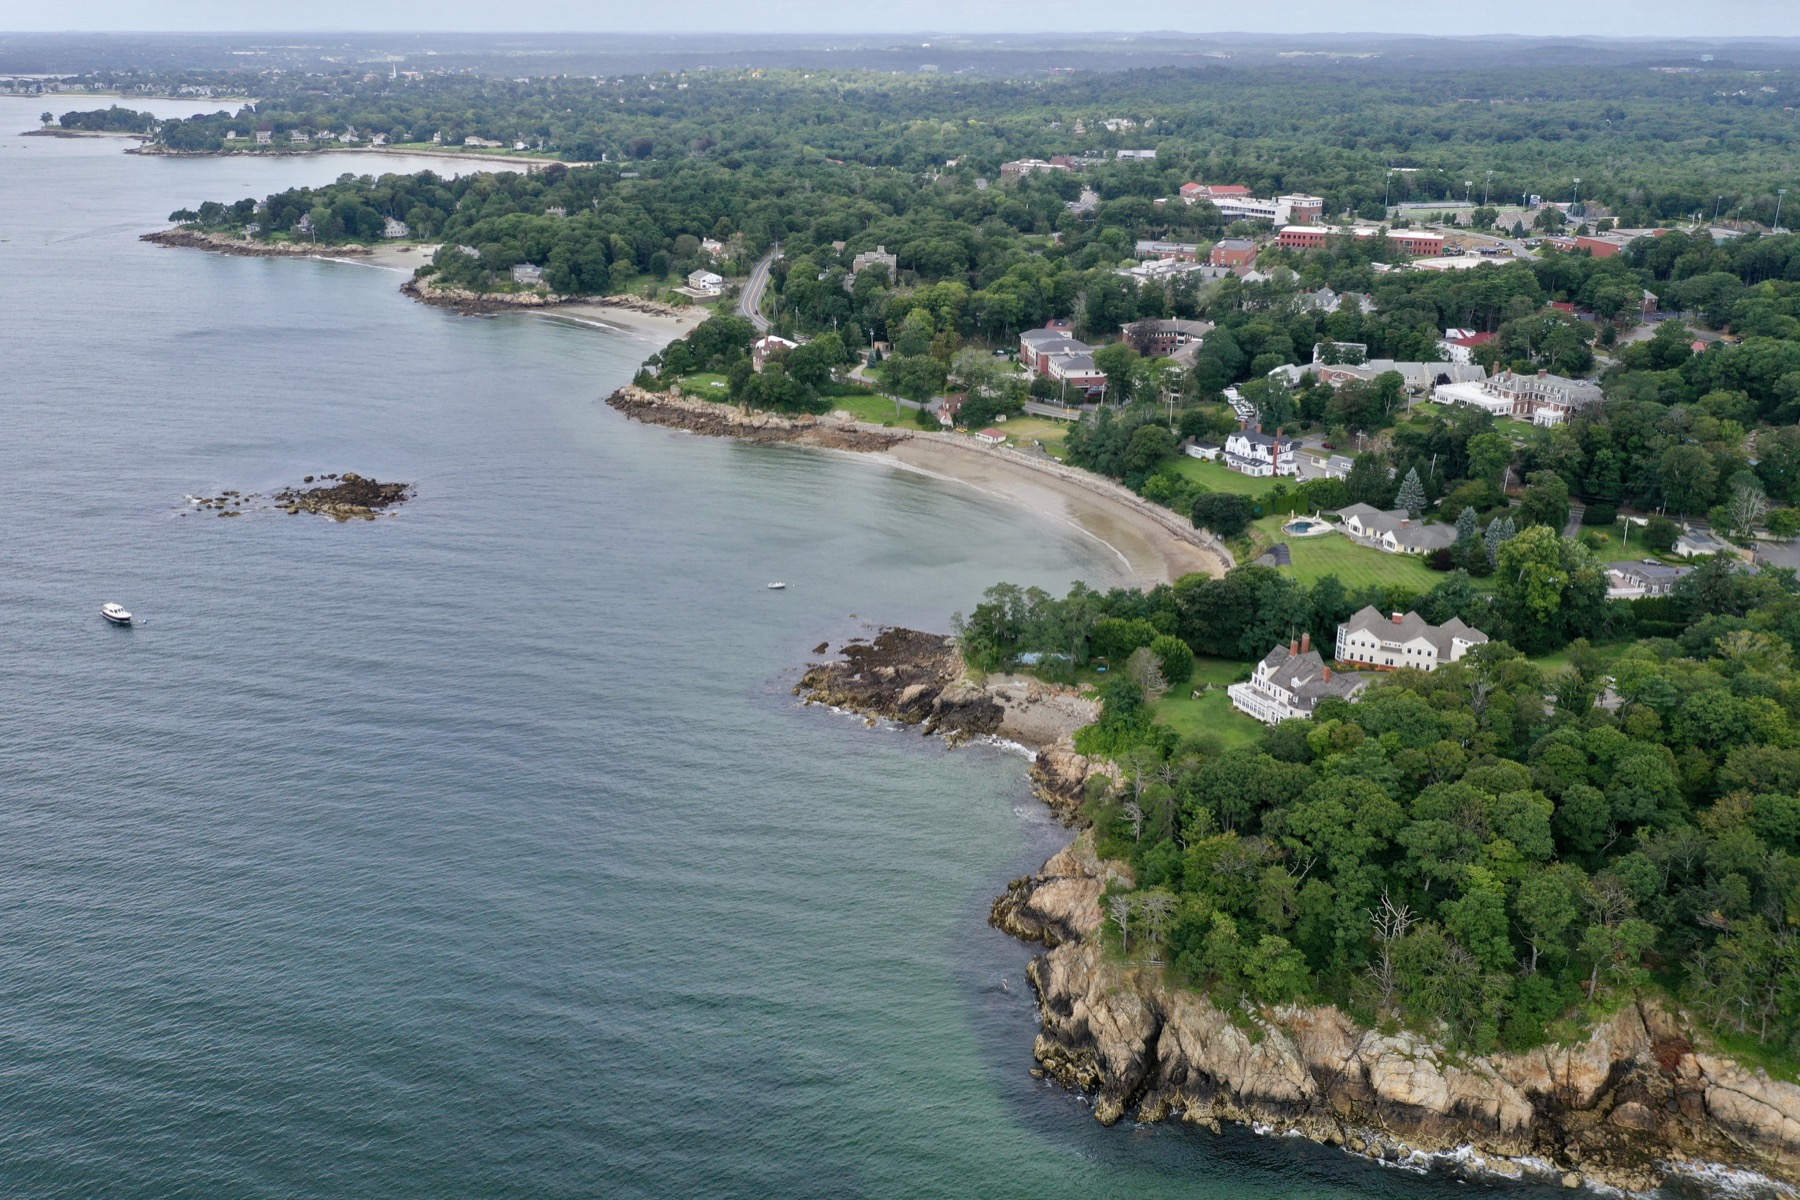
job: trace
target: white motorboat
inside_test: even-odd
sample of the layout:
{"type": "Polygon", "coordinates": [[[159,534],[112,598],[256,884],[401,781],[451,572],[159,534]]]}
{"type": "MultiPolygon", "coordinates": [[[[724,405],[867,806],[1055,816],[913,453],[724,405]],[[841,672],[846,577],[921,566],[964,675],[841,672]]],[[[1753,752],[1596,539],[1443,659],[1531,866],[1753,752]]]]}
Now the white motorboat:
{"type": "Polygon", "coordinates": [[[787,585],[783,582],[776,581],[778,582],[770,582],[767,586],[768,590],[784,590],[787,585]]]}
{"type": "Polygon", "coordinates": [[[121,605],[108,602],[101,607],[101,614],[107,622],[120,626],[132,626],[133,619],[132,614],[121,605]]]}

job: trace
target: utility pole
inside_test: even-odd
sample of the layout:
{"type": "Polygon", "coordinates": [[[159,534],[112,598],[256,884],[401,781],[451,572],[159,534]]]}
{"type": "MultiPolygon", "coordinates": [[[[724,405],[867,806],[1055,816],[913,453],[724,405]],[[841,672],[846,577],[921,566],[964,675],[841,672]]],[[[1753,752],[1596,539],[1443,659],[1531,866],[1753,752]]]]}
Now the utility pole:
{"type": "Polygon", "coordinates": [[[1483,206],[1488,208],[1491,190],[1491,180],[1493,172],[1491,169],[1486,172],[1486,178],[1484,184],[1484,199],[1483,206]]]}
{"type": "Polygon", "coordinates": [[[1715,209],[1713,217],[1713,223],[1717,224],[1720,208],[1723,198],[1720,194],[1715,201],[1715,209]]]}
{"type": "Polygon", "coordinates": [[[1778,191],[1778,202],[1775,216],[1775,220],[1772,232],[1780,231],[1780,216],[1782,205],[1787,189],[1781,187],[1778,191]]]}
{"type": "Polygon", "coordinates": [[[1577,216],[1579,207],[1579,185],[1581,181],[1579,177],[1575,177],[1573,182],[1574,188],[1570,216],[1577,216]]]}

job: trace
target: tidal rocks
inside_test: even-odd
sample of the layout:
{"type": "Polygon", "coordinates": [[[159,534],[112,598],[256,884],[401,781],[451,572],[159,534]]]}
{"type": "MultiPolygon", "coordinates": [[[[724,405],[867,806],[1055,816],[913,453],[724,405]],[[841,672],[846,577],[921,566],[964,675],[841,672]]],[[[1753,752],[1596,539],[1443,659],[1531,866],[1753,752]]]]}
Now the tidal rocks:
{"type": "Polygon", "coordinates": [[[384,483],[349,472],[319,476],[307,475],[304,482],[311,484],[317,477],[320,486],[287,489],[268,496],[229,490],[212,497],[188,497],[190,504],[203,511],[215,511],[221,516],[240,516],[247,511],[275,507],[293,516],[306,511],[340,522],[355,519],[373,520],[380,512],[402,503],[414,494],[412,484],[384,483]]]}

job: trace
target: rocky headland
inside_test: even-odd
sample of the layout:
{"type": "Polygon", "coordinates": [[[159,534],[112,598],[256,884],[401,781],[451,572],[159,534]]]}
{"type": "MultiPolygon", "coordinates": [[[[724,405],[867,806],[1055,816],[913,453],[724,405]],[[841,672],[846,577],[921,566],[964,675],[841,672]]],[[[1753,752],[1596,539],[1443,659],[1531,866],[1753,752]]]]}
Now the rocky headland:
{"type": "Polygon", "coordinates": [[[691,315],[691,311],[650,299],[636,296],[607,296],[601,297],[557,294],[545,291],[495,292],[478,292],[462,288],[434,286],[429,278],[423,280],[412,278],[402,285],[400,290],[418,302],[468,315],[488,315],[507,312],[532,311],[569,306],[608,308],[662,317],[684,318],[691,315]]]}
{"type": "Polygon", "coordinates": [[[261,242],[246,238],[177,227],[140,235],[140,240],[165,246],[201,249],[229,255],[252,257],[315,257],[324,253],[340,256],[356,256],[373,254],[371,247],[359,244],[334,245],[327,247],[314,244],[261,242]]]}
{"type": "MultiPolygon", "coordinates": [[[[1036,874],[1014,881],[992,906],[992,925],[1044,948],[1027,969],[1039,1002],[1041,1029],[1033,1048],[1037,1074],[1089,1095],[1100,1122],[1180,1120],[1213,1129],[1234,1120],[1268,1133],[1295,1134],[1372,1159],[1480,1178],[1646,1191],[1683,1176],[1704,1185],[1726,1172],[1779,1193],[1800,1182],[1800,1086],[1773,1079],[1712,1050],[1679,1011],[1648,1001],[1623,1005],[1579,1042],[1516,1054],[1462,1055],[1415,1031],[1365,1028],[1332,1005],[1221,1009],[1207,996],[1175,983],[1160,965],[1123,959],[1103,936],[1103,896],[1112,882],[1132,883],[1130,866],[1098,857],[1091,830],[1082,830],[1036,874]]],[[[1069,735],[1096,711],[1092,700],[1034,680],[971,677],[950,637],[891,628],[845,646],[837,660],[810,667],[795,691],[807,699],[959,738],[993,734],[1032,745],[1034,789],[1067,824],[1075,825],[1089,790],[1117,780],[1116,767],[1077,755],[1069,735]]]]}

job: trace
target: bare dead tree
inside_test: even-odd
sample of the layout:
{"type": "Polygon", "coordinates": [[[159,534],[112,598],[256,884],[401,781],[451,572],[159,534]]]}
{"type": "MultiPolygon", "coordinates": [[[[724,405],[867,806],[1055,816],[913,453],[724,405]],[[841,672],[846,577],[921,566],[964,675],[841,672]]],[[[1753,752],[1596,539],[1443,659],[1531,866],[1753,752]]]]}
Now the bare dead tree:
{"type": "Polygon", "coordinates": [[[1122,950],[1129,955],[1129,930],[1135,904],[1134,897],[1128,894],[1117,894],[1109,898],[1108,905],[1111,917],[1120,932],[1122,950]]]}
{"type": "Polygon", "coordinates": [[[1138,799],[1134,797],[1125,801],[1122,807],[1122,813],[1130,824],[1134,841],[1141,841],[1142,834],[1145,818],[1145,813],[1138,799]]]}
{"type": "Polygon", "coordinates": [[[1391,1011],[1397,980],[1397,971],[1394,959],[1394,945],[1403,939],[1416,919],[1410,907],[1394,900],[1385,887],[1379,905],[1368,912],[1379,948],[1378,958],[1368,969],[1380,999],[1381,1010],[1385,1013],[1391,1011]]]}

